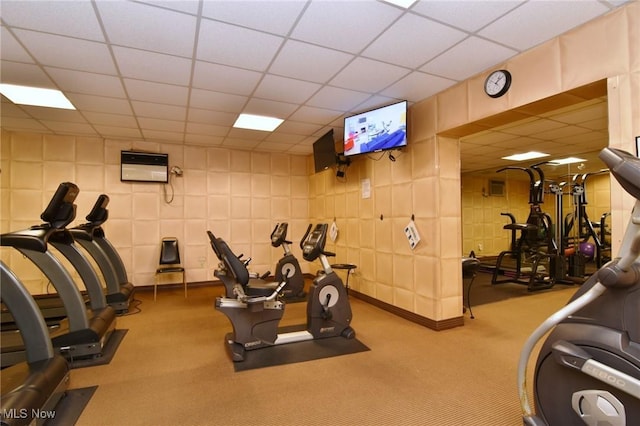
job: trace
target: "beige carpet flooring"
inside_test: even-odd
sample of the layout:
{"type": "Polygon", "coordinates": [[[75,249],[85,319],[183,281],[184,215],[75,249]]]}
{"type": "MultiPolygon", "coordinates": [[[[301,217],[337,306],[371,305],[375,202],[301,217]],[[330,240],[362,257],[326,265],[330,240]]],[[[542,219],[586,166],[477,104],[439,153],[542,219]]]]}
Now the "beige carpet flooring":
{"type": "MultiPolygon", "coordinates": [[[[191,287],[186,300],[181,289],[162,288],[155,303],[152,292],[137,291],[136,298],[142,301],[140,313],[118,318],[117,327],[129,330],[110,364],[74,370],[71,374],[71,389],[99,385],[97,390],[78,421],[78,425],[432,425],[516,426],[521,424],[516,383],[516,367],[521,346],[530,332],[548,315],[566,303],[576,287],[473,307],[474,321],[466,315],[464,327],[437,332],[404,320],[352,297],[353,327],[358,337],[371,351],[314,361],[236,373],[223,347],[223,336],[232,329],[225,316],[214,309],[214,298],[223,291],[219,286],[191,287]]],[[[305,303],[287,305],[282,325],[305,322],[305,303]]]]}

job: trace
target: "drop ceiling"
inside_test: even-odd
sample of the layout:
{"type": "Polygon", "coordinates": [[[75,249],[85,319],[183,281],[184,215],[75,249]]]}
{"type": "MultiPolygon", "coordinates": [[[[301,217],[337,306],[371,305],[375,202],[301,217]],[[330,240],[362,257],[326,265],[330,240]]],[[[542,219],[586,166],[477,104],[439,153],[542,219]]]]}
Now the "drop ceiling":
{"type": "MultiPolygon", "coordinates": [[[[331,128],[341,134],[343,117],[403,99],[416,103],[622,5],[624,1],[583,0],[579,3],[564,1],[418,1],[406,10],[382,1],[236,1],[1,1],[1,82],[61,89],[78,109],[72,111],[15,105],[2,97],[2,127],[9,130],[148,141],[310,155],[313,142],[331,128]],[[285,122],[272,133],[231,128],[239,113],[244,113],[281,117],[285,122]]],[[[562,129],[558,123],[602,133],[602,117],[587,118],[606,109],[606,100],[598,99],[581,111],[564,111],[562,118],[539,117],[499,129],[499,139],[488,142],[488,135],[479,135],[472,141],[463,142],[463,171],[494,166],[485,158],[502,149],[549,137],[549,150],[581,136],[562,129]]]]}

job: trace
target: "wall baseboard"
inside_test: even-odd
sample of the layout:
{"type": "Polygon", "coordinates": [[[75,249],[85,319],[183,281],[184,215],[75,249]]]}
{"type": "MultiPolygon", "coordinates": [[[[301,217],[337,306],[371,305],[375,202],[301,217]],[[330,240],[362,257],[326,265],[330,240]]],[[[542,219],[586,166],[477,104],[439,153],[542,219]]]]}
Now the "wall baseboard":
{"type": "Polygon", "coordinates": [[[464,325],[464,319],[462,316],[439,321],[428,318],[406,310],[387,303],[349,288],[349,295],[366,302],[374,306],[398,316],[404,319],[437,331],[440,331],[453,328],[464,325]]]}
{"type": "MultiPolygon", "coordinates": [[[[463,316],[448,319],[439,321],[428,318],[395,306],[354,290],[348,289],[349,295],[361,300],[374,306],[407,320],[426,327],[436,331],[445,330],[465,325],[463,316]]],[[[213,281],[187,282],[188,287],[219,286],[223,285],[221,281],[217,280],[213,281]]],[[[162,287],[182,289],[182,283],[168,283],[157,286],[162,287]]],[[[153,285],[135,286],[135,291],[153,291],[153,285]]],[[[304,274],[305,278],[313,280],[314,276],[311,274],[304,274]]]]}

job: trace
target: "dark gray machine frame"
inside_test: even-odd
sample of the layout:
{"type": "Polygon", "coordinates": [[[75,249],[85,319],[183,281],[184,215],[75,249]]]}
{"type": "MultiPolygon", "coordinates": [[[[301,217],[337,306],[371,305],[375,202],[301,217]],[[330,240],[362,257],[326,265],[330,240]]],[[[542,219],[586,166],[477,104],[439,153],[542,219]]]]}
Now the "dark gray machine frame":
{"type": "Polygon", "coordinates": [[[1,376],[0,422],[4,425],[15,426],[30,424],[34,420],[33,412],[52,411],[64,394],[69,385],[69,366],[64,358],[54,352],[46,325],[36,303],[22,283],[4,263],[0,260],[0,293],[2,300],[14,316],[20,331],[23,335],[26,348],[26,360],[3,370],[1,376]]]}
{"type": "Polygon", "coordinates": [[[613,426],[637,424],[640,412],[640,159],[618,149],[606,148],[599,155],[619,183],[636,201],[622,241],[619,256],[599,269],[576,293],[567,305],[544,321],[527,340],[522,350],[518,366],[518,385],[524,424],[538,426],[550,424],[575,425],[590,425],[607,424],[613,426]],[[536,344],[551,330],[539,353],[534,374],[536,413],[532,410],[526,385],[529,360],[536,344]]]}
{"type": "MultiPolygon", "coordinates": [[[[352,313],[345,287],[340,278],[332,269],[326,257],[335,255],[324,250],[328,225],[319,223],[311,233],[311,224],[303,238],[303,258],[308,261],[320,259],[324,272],[315,278],[309,292],[307,300],[307,322],[304,330],[278,334],[278,325],[284,313],[285,304],[278,297],[279,292],[285,287],[286,279],[268,296],[252,296],[244,294],[243,284],[248,278],[248,272],[243,263],[231,252],[221,251],[223,261],[236,282],[234,290],[236,298],[216,297],[215,309],[225,314],[232,324],[234,332],[225,336],[226,347],[232,360],[236,362],[245,361],[245,351],[315,339],[341,336],[348,339],[355,338],[355,330],[351,327],[352,313]]],[[[215,247],[216,240],[212,239],[213,250],[221,250],[215,247]]]]}
{"type": "Polygon", "coordinates": [[[101,225],[108,219],[108,209],[109,197],[105,194],[100,194],[91,211],[86,217],[87,222],[69,230],[75,239],[92,257],[102,272],[107,289],[106,301],[119,313],[127,312],[134,293],[134,285],[129,282],[126,270],[123,262],[116,249],[105,236],[105,233],[101,225]]]}
{"type": "MultiPolygon", "coordinates": [[[[76,208],[74,202],[79,190],[75,183],[63,182],[58,188],[41,217],[46,223],[24,230],[7,233],[0,236],[0,245],[14,248],[34,263],[50,281],[60,296],[68,317],[61,322],[58,328],[52,332],[51,338],[54,349],[71,358],[99,357],[115,326],[115,310],[106,304],[101,285],[97,276],[86,258],[73,243],[73,239],[65,227],[74,220],[76,208]],[[88,312],[83,298],[72,277],[59,260],[48,248],[48,242],[60,250],[77,268],[87,287],[93,308],[88,312]]],[[[26,355],[20,334],[13,332],[3,333],[2,358],[2,368],[23,361],[26,355]]]]}

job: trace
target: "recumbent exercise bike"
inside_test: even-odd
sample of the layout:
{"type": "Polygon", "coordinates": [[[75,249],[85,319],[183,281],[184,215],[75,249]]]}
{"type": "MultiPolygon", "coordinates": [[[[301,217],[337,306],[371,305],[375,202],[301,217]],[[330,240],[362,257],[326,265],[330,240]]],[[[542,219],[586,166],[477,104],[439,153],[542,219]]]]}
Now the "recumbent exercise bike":
{"type": "Polygon", "coordinates": [[[302,253],[305,260],[311,262],[319,258],[323,269],[316,277],[310,287],[307,299],[307,321],[305,329],[282,334],[278,334],[278,325],[284,313],[285,305],[279,298],[279,294],[287,282],[286,278],[268,295],[246,295],[242,283],[247,281],[248,272],[245,265],[226,247],[217,247],[221,250],[220,257],[228,272],[234,278],[233,293],[235,297],[216,297],[215,309],[225,314],[232,324],[233,332],[225,336],[225,343],[231,358],[235,362],[244,361],[246,351],[277,345],[317,339],[341,336],[350,339],[355,337],[355,330],[350,327],[352,313],[345,287],[341,279],[332,269],[327,258],[335,254],[324,250],[328,228],[328,224],[317,224],[313,230],[310,224],[302,240],[302,253]]]}

